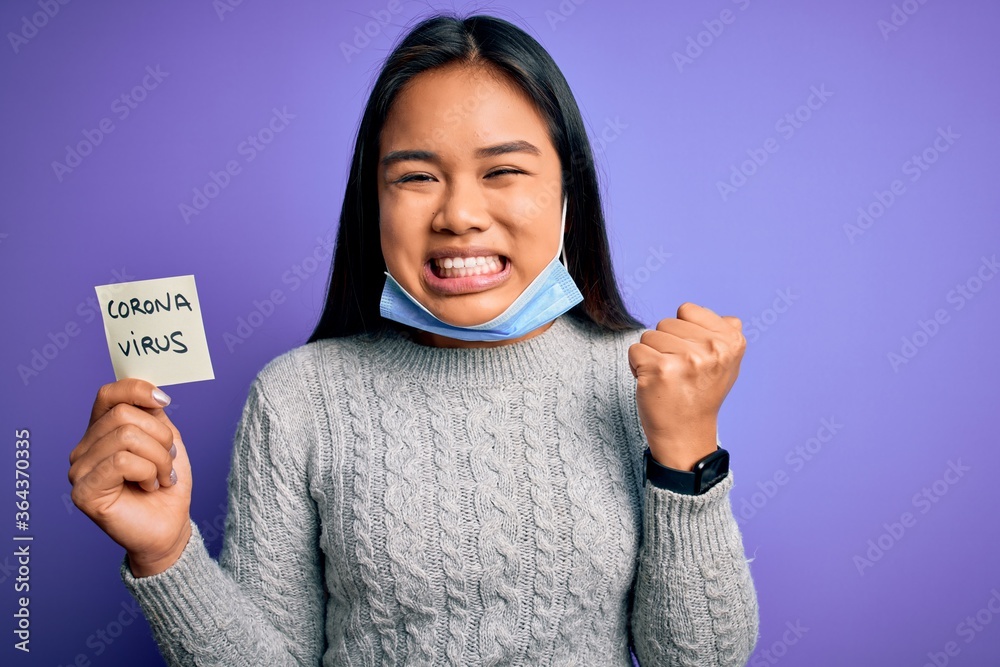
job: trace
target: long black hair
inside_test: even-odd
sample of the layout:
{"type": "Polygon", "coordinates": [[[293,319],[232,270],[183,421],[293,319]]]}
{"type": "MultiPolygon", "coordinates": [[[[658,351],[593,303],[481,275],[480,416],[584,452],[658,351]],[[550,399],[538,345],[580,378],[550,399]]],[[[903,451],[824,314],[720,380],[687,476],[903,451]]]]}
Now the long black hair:
{"type": "Polygon", "coordinates": [[[380,317],[379,303],[385,279],[385,264],[380,245],[377,175],[380,133],[396,96],[413,77],[431,69],[458,62],[492,68],[504,74],[532,100],[545,120],[562,166],[562,189],[568,196],[565,248],[568,270],[585,298],[570,312],[608,331],[642,328],[642,324],[629,314],[622,300],[613,273],[593,155],[578,107],[568,84],[552,58],[537,41],[515,25],[495,17],[477,15],[463,19],[450,15],[437,15],[419,22],[389,55],[375,83],[360,122],[343,202],[325,308],[308,342],[381,330],[388,323],[380,317]]]}

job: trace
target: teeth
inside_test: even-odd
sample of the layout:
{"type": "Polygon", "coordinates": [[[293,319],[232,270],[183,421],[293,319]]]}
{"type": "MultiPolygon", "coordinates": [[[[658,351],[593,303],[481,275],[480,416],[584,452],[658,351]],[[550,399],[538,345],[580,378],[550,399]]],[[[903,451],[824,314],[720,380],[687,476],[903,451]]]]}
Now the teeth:
{"type": "Polygon", "coordinates": [[[441,258],[433,260],[436,266],[440,268],[469,268],[477,266],[484,266],[492,263],[499,263],[500,259],[499,255],[493,255],[489,256],[461,257],[451,257],[441,258]]]}
{"type": "Polygon", "coordinates": [[[490,275],[500,272],[503,266],[499,255],[492,256],[458,257],[441,258],[433,260],[434,265],[443,278],[457,278],[482,275],[490,275]]]}

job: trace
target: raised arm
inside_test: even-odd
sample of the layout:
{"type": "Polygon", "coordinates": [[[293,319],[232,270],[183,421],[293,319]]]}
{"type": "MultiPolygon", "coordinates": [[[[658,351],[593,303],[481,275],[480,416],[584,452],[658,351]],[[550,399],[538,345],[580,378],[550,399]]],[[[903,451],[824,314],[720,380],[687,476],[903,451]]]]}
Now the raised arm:
{"type": "MultiPolygon", "coordinates": [[[[728,500],[734,477],[730,474],[701,495],[685,495],[647,483],[643,489],[643,538],[634,593],[632,624],[634,649],[642,667],[673,666],[742,666],[747,662],[756,642],[759,622],[756,595],[743,549],[742,539],[728,500]]],[[[688,301],[678,308],[677,317],[660,320],[655,330],[646,330],[628,350],[629,365],[636,380],[635,402],[644,437],[654,461],[673,470],[690,471],[697,462],[718,450],[718,415],[722,404],[736,380],[746,344],[739,318],[720,315],[688,301]]]]}

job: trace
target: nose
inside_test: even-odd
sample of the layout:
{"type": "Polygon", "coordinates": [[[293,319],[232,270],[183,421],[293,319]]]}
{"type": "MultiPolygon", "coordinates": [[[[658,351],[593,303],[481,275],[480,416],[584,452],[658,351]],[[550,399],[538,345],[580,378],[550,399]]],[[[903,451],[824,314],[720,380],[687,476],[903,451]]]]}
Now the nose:
{"type": "Polygon", "coordinates": [[[437,232],[451,233],[457,235],[465,234],[471,231],[484,231],[490,227],[491,223],[486,200],[481,190],[473,185],[457,183],[451,183],[445,192],[440,206],[432,221],[432,229],[437,232]]]}

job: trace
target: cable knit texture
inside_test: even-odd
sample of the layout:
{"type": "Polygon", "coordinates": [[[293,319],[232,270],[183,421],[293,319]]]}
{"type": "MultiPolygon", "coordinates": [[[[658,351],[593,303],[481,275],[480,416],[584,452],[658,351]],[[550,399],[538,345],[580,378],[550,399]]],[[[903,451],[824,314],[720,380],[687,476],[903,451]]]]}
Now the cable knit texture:
{"type": "Polygon", "coordinates": [[[209,556],[197,526],[180,560],[161,574],[136,579],[123,560],[121,578],[143,608],[167,664],[234,667],[310,665],[371,667],[389,665],[630,667],[630,645],[642,666],[744,666],[759,635],[757,599],[729,498],[733,473],[702,496],[685,496],[644,484],[642,434],[626,352],[642,332],[605,333],[566,314],[533,339],[494,348],[450,349],[421,346],[400,331],[321,341],[297,348],[268,363],[253,382],[236,435],[231,464],[225,537],[218,563],[209,556]]]}

